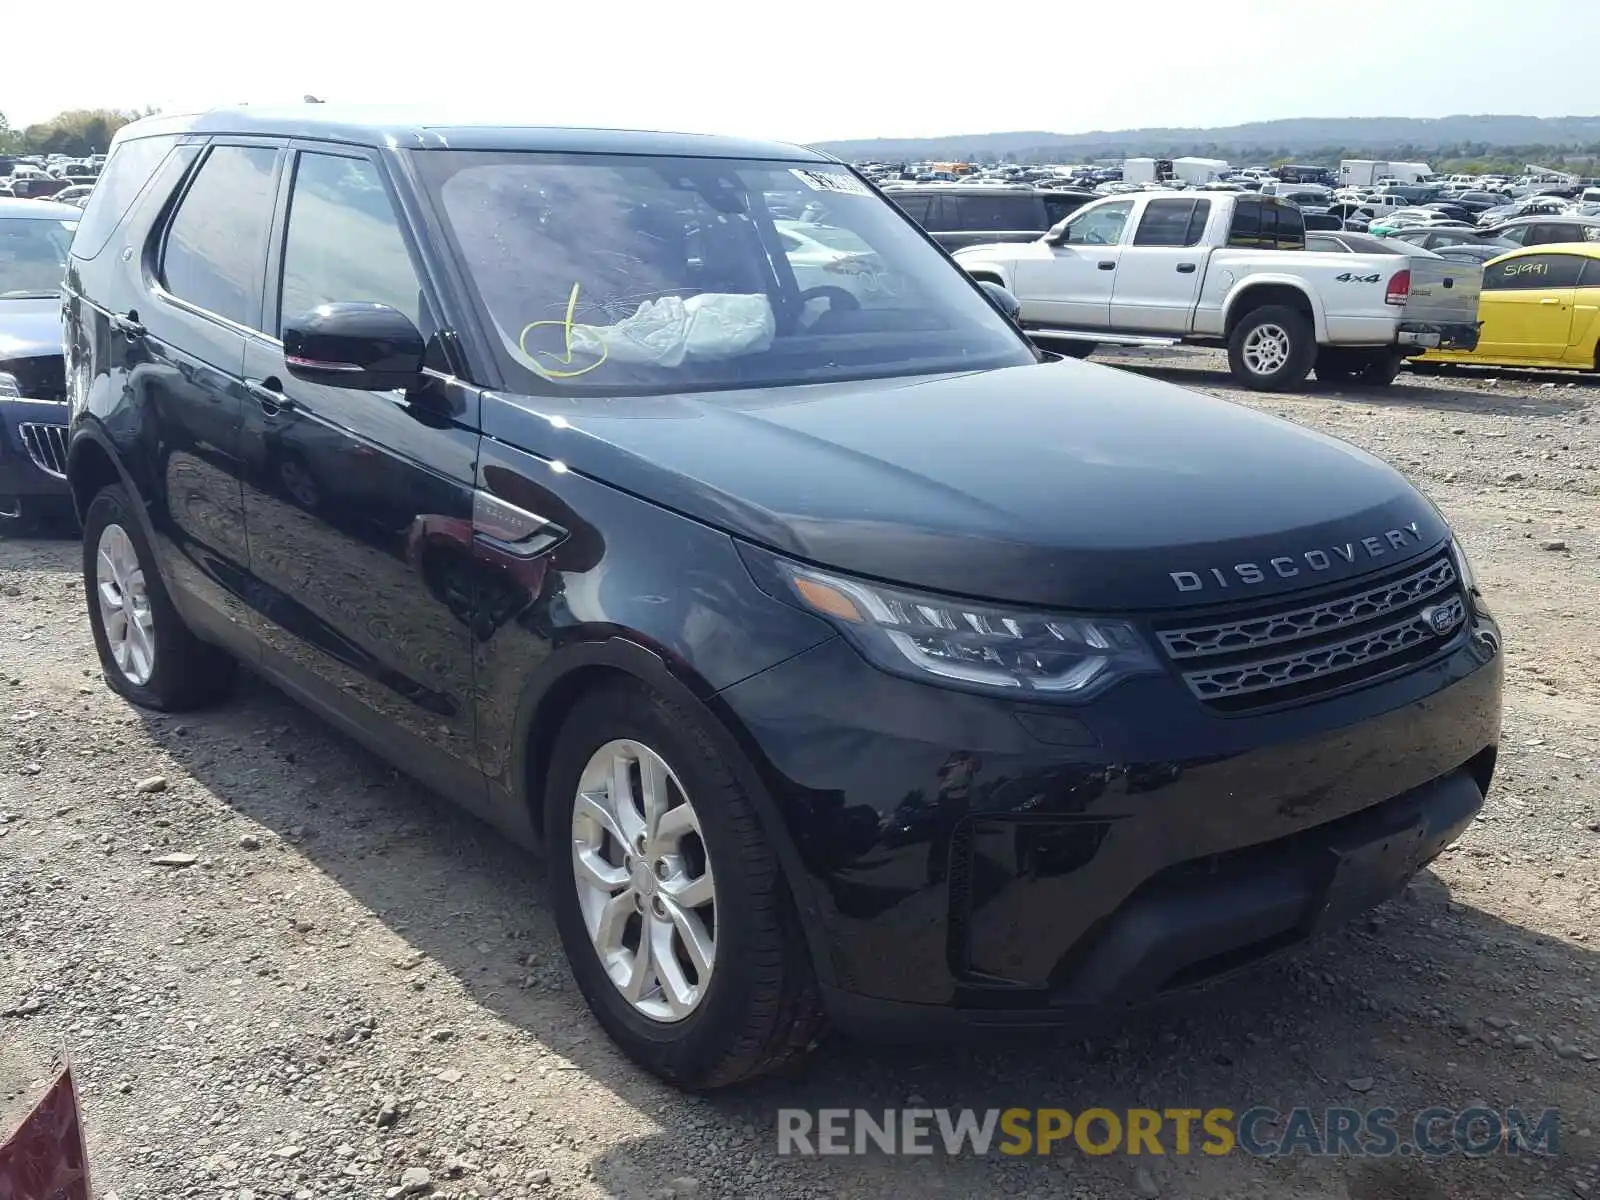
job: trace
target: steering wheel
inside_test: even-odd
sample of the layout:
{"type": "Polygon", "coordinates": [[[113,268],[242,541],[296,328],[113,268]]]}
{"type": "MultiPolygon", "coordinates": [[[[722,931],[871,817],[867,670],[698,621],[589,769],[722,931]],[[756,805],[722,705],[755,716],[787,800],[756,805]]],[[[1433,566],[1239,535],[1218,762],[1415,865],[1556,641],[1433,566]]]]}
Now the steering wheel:
{"type": "Polygon", "coordinates": [[[802,308],[814,300],[825,299],[829,302],[828,313],[843,313],[857,311],[862,307],[858,298],[845,288],[831,285],[819,285],[804,290],[798,295],[802,308]]]}

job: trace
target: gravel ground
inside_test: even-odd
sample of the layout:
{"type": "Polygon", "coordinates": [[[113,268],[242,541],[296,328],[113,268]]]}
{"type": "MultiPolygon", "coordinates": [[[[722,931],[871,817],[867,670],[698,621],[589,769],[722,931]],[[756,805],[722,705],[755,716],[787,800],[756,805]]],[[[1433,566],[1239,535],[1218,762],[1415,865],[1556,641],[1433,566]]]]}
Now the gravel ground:
{"type": "Polygon", "coordinates": [[[364,1197],[678,1197],[1297,1197],[1363,1200],[1600,1196],[1600,809],[1592,785],[1600,739],[1600,387],[1555,376],[1404,377],[1396,388],[1253,396],[1232,389],[1216,355],[1183,351],[1116,356],[1113,362],[1238,400],[1350,440],[1394,461],[1434,497],[1462,534],[1507,633],[1508,703],[1499,777],[1482,819],[1429,873],[1369,920],[1166,1012],[1142,1014],[1095,1036],[893,1050],[832,1042],[797,1075],[708,1099],[676,1095],[622,1061],[589,1018],[570,980],[540,895],[537,865],[253,679],[221,710],[171,719],[133,710],[101,685],[85,622],[75,544],[48,540],[0,543],[0,1121],[36,1092],[52,1053],[65,1045],[80,1075],[98,1194],[132,1200],[364,1197]],[[906,1106],[1220,1106],[1560,1107],[1560,1152],[1469,1160],[1195,1157],[777,1158],[776,1108],[906,1106]]]}

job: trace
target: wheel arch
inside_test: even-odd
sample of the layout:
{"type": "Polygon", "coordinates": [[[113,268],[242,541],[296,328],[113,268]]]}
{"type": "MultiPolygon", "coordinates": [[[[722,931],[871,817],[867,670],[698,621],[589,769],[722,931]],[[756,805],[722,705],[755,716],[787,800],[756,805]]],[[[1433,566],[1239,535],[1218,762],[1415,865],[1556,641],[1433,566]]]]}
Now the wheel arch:
{"type": "Polygon", "coordinates": [[[94,498],[106,486],[121,483],[128,493],[145,536],[153,545],[154,533],[145,504],[115,450],[101,431],[92,422],[80,421],[70,441],[68,454],[67,477],[75,512],[81,525],[94,498]]]}
{"type": "Polygon", "coordinates": [[[964,271],[973,279],[979,281],[991,281],[1012,291],[1011,282],[1004,268],[996,264],[985,262],[975,262],[969,266],[964,263],[959,263],[964,271]]]}
{"type": "Polygon", "coordinates": [[[1303,280],[1287,276],[1256,277],[1249,279],[1237,287],[1225,304],[1223,338],[1230,338],[1238,324],[1251,312],[1264,306],[1281,305],[1302,311],[1312,323],[1318,345],[1325,343],[1327,326],[1322,304],[1303,280]]]}
{"type": "Polygon", "coordinates": [[[831,985],[836,975],[825,939],[811,879],[771,791],[762,775],[764,759],[756,745],[705,680],[688,667],[631,638],[615,636],[570,643],[556,650],[526,687],[519,705],[508,774],[517,811],[531,826],[534,844],[544,850],[545,779],[555,744],[567,714],[579,698],[596,689],[620,683],[644,684],[680,707],[696,713],[748,795],[760,819],[763,833],[774,849],[820,981],[831,985]]]}

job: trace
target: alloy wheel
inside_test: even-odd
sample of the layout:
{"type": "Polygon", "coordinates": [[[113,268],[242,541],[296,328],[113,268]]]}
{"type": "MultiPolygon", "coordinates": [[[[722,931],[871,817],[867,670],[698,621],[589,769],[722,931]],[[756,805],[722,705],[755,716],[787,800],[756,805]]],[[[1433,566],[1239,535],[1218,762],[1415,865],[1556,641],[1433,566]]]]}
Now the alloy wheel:
{"type": "Polygon", "coordinates": [[[1242,349],[1242,355],[1248,368],[1255,374],[1261,376],[1270,375],[1283,367],[1290,357],[1291,341],[1288,332],[1280,326],[1272,323],[1264,323],[1253,328],[1245,339],[1242,349]]]}
{"type": "Polygon", "coordinates": [[[635,740],[614,740],[594,751],[580,777],[571,823],[573,873],[580,909],[598,958],[611,981],[636,1012],[658,1023],[673,1023],[689,1017],[706,995],[716,960],[716,891],[697,812],[677,776],[657,752],[635,740]]]}
{"type": "Polygon", "coordinates": [[[148,682],[155,669],[156,641],[153,616],[143,570],[130,536],[120,524],[110,523],[104,527],[97,543],[95,585],[106,640],[118,669],[130,683],[140,687],[148,682]]]}

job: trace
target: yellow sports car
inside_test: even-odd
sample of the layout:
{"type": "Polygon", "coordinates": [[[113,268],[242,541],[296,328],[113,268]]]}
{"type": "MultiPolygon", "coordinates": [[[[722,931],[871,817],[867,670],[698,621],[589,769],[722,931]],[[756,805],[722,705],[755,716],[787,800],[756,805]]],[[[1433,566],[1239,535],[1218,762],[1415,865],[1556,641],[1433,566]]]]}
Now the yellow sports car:
{"type": "Polygon", "coordinates": [[[1480,340],[1472,352],[1431,350],[1412,362],[1425,369],[1430,364],[1501,365],[1600,370],[1597,344],[1600,340],[1600,242],[1542,244],[1512,251],[1486,262],[1479,304],[1480,340]]]}

